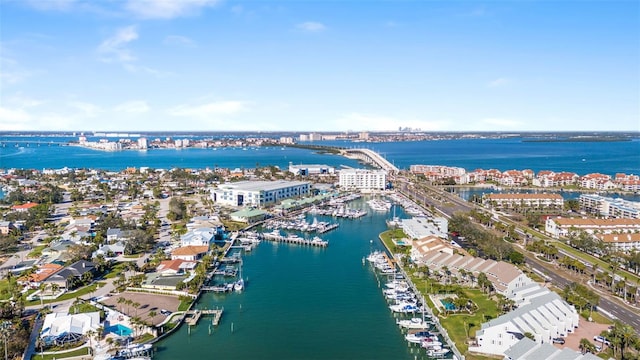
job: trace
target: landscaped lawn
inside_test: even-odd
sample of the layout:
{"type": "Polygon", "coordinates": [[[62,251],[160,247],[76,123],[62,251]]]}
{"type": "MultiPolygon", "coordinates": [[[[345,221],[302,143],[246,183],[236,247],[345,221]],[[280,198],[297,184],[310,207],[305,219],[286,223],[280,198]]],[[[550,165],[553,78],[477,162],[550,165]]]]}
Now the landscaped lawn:
{"type": "MultiPolygon", "coordinates": [[[[65,300],[74,299],[74,298],[89,294],[95,291],[98,285],[102,286],[106,283],[94,283],[90,285],[79,289],[73,292],[68,292],[62,295],[55,299],[51,300],[43,300],[43,304],[46,304],[65,300]]],[[[34,300],[24,304],[27,306],[36,305],[40,304],[40,300],[34,300]]]]}
{"type": "Polygon", "coordinates": [[[80,356],[89,354],[89,350],[88,346],[83,348],[63,353],[50,354],[42,355],[38,354],[31,357],[32,360],[50,360],[66,358],[80,356]]]}
{"type": "Polygon", "coordinates": [[[463,289],[465,295],[478,306],[478,310],[474,314],[470,315],[465,313],[455,314],[450,314],[445,318],[440,318],[440,323],[444,326],[452,340],[455,342],[457,348],[464,354],[468,350],[466,329],[468,329],[469,337],[473,337],[476,331],[480,329],[481,324],[498,316],[498,310],[497,305],[493,300],[489,299],[487,295],[476,289],[463,289]]]}

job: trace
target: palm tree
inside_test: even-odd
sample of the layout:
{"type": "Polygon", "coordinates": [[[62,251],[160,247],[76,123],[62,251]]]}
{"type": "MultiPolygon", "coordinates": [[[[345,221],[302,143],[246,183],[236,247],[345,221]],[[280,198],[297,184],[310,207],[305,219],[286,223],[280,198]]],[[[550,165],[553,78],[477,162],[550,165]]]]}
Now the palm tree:
{"type": "Polygon", "coordinates": [[[586,338],[582,338],[579,343],[579,350],[580,350],[582,354],[585,354],[587,352],[595,352],[595,348],[593,344],[586,338]]]}
{"type": "Polygon", "coordinates": [[[151,327],[153,324],[153,319],[157,314],[158,313],[154,310],[152,310],[147,313],[147,320],[148,322],[150,318],[151,319],[151,323],[150,321],[151,327]]]}
{"type": "MultiPolygon", "coordinates": [[[[118,304],[122,304],[126,302],[126,299],[123,297],[119,297],[117,301],[118,304]]],[[[123,312],[122,307],[121,308],[120,312],[123,312]]]]}
{"type": "Polygon", "coordinates": [[[40,291],[39,296],[41,304],[41,307],[43,307],[43,298],[44,290],[46,289],[47,285],[46,283],[41,282],[38,287],[39,291],[40,291]]]}

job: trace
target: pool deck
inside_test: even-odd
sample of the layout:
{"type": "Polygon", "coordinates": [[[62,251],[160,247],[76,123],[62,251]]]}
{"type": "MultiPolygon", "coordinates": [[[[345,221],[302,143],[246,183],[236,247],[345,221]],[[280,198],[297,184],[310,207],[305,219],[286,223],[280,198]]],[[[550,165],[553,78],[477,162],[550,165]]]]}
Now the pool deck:
{"type": "Polygon", "coordinates": [[[430,294],[429,297],[434,305],[435,305],[439,312],[443,312],[445,311],[444,306],[441,301],[447,298],[457,298],[457,294],[430,294]]]}

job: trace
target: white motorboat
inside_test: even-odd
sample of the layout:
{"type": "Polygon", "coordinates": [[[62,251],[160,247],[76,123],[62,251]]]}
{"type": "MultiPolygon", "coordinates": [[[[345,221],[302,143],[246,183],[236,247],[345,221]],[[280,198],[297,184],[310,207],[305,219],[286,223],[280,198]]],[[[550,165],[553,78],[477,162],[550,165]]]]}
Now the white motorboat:
{"type": "Polygon", "coordinates": [[[420,308],[415,304],[414,303],[410,303],[402,302],[402,303],[394,305],[389,306],[389,307],[393,312],[406,313],[412,313],[419,312],[420,308]]]}
{"type": "Polygon", "coordinates": [[[235,290],[233,291],[240,292],[244,289],[244,281],[241,277],[241,279],[237,281],[233,284],[233,288],[235,290]]]}
{"type": "Polygon", "coordinates": [[[426,339],[434,340],[437,341],[437,336],[428,331],[419,331],[419,332],[408,334],[404,337],[408,342],[420,344],[421,343],[426,339]]]}
{"type": "Polygon", "coordinates": [[[408,329],[424,329],[429,327],[429,323],[423,319],[421,318],[410,318],[412,319],[400,320],[398,321],[398,325],[401,327],[408,329]]]}
{"type": "Polygon", "coordinates": [[[438,350],[433,349],[429,350],[427,350],[427,355],[431,357],[438,358],[444,357],[444,356],[450,352],[450,350],[446,348],[442,348],[438,350]]]}

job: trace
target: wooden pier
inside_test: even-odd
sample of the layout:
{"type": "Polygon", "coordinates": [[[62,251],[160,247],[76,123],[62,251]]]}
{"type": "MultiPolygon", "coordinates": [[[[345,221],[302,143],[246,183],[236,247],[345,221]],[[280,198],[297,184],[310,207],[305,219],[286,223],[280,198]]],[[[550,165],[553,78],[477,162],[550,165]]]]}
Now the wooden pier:
{"type": "Polygon", "coordinates": [[[205,309],[198,309],[186,312],[186,316],[185,321],[189,326],[193,325],[197,325],[199,319],[203,316],[213,316],[212,325],[218,325],[222,315],[224,308],[221,309],[213,309],[209,310],[205,309]]]}

